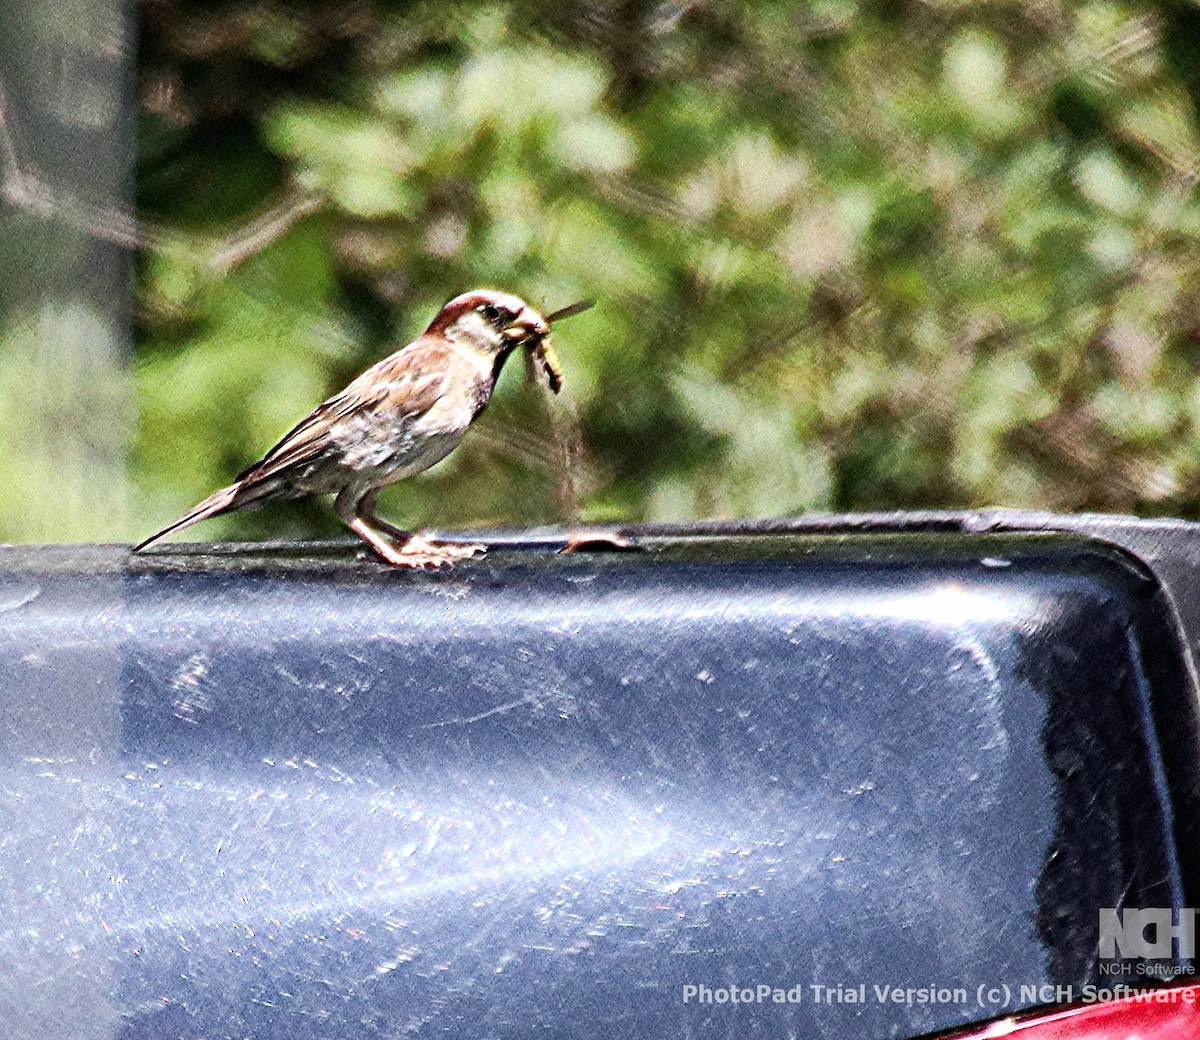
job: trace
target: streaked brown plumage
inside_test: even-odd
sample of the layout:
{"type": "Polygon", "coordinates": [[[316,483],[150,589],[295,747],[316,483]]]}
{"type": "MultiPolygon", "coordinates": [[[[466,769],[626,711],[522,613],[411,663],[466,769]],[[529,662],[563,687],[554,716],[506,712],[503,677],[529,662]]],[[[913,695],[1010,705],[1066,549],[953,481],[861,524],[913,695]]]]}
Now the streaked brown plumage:
{"type": "MultiPolygon", "coordinates": [[[[549,332],[549,322],[516,296],[489,290],[476,290],[450,300],[418,339],[365,371],[340,392],[317,407],[258,462],[241,473],[233,484],[214,493],[179,519],[135,547],[138,552],[174,532],[226,512],[317,494],[334,494],[337,515],[388,563],[408,567],[436,566],[483,552],[483,546],[434,544],[386,523],[375,514],[377,496],[385,486],[429,468],[447,455],[486,406],[504,362],[516,347],[526,346],[535,365],[556,393],[562,382],[549,332]]],[[[577,304],[550,317],[564,317],[579,311],[577,304]]]]}

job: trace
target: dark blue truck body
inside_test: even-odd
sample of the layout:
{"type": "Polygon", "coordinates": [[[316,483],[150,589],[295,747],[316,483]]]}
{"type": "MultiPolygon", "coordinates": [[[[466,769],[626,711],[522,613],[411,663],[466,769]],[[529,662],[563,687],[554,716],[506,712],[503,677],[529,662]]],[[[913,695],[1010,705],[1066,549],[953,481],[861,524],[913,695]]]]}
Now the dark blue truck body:
{"type": "MultiPolygon", "coordinates": [[[[1040,1004],[1052,988],[1113,984],[1097,951],[1097,913],[1102,907],[1184,907],[1195,903],[1198,740],[1191,618],[1196,529],[1180,524],[1007,515],[930,514],[630,531],[641,552],[554,556],[537,537],[501,537],[487,558],[441,573],[400,573],[357,558],[351,546],[173,548],[139,558],[118,547],[0,548],[0,1017],[9,1035],[117,1038],[912,1037],[1040,1004]]],[[[1120,968],[1170,976],[1190,966],[1176,956],[1120,968]]]]}

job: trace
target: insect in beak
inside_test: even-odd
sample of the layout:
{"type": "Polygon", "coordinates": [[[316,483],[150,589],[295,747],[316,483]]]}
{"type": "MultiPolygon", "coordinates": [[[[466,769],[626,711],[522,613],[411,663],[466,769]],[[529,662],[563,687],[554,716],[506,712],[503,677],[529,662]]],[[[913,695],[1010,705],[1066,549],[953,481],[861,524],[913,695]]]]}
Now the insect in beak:
{"type": "Polygon", "coordinates": [[[532,349],[532,357],[540,365],[549,387],[553,393],[558,394],[562,386],[563,376],[556,350],[548,335],[541,338],[532,349]]]}
{"type": "MultiPolygon", "coordinates": [[[[555,311],[536,324],[518,324],[506,329],[504,335],[508,338],[523,342],[529,347],[531,361],[540,367],[552,392],[559,393],[563,382],[563,375],[557,352],[550,337],[550,326],[554,323],[584,312],[594,306],[594,301],[584,300],[555,311]]],[[[530,375],[536,377],[537,369],[531,364],[530,375]]]]}

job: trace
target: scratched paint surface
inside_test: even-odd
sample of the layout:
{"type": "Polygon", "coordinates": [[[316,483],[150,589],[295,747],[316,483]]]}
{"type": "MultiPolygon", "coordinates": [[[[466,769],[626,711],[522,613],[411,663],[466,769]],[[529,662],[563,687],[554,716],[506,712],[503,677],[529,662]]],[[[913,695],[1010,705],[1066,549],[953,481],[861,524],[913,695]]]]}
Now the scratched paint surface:
{"type": "Polygon", "coordinates": [[[771,547],[674,548],[637,557],[541,559],[508,552],[445,574],[395,574],[339,556],[297,564],[258,558],[126,566],[120,556],[0,569],[0,767],[0,1007],[11,1021],[72,1023],[78,1037],[651,1036],[655,1035],[910,1036],[983,1017],[975,1007],[819,1003],[810,986],[1084,983],[1094,970],[1096,905],[1169,905],[1180,893],[1159,761],[1143,740],[1157,673],[1143,660],[1158,608],[1150,582],[1120,559],[1068,540],[1027,548],[979,538],[939,552],[864,539],[834,551],[794,541],[771,547]],[[807,1000],[796,1006],[700,1006],[682,999],[686,984],[804,986],[807,1000]],[[1111,836],[1136,825],[1137,847],[1115,848],[1111,836]]]}

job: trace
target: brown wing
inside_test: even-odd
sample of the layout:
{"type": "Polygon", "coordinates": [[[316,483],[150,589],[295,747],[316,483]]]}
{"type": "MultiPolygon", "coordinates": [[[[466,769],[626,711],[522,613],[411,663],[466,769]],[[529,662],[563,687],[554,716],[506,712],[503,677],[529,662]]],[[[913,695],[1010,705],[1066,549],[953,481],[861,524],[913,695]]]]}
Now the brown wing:
{"type": "Polygon", "coordinates": [[[303,465],[318,458],[326,448],[330,431],[339,423],[356,415],[389,413],[393,419],[406,416],[416,418],[426,412],[441,398],[452,359],[445,344],[419,339],[366,370],[344,389],[320,405],[277,443],[261,460],[238,475],[238,483],[257,483],[292,467],[303,465]]]}

